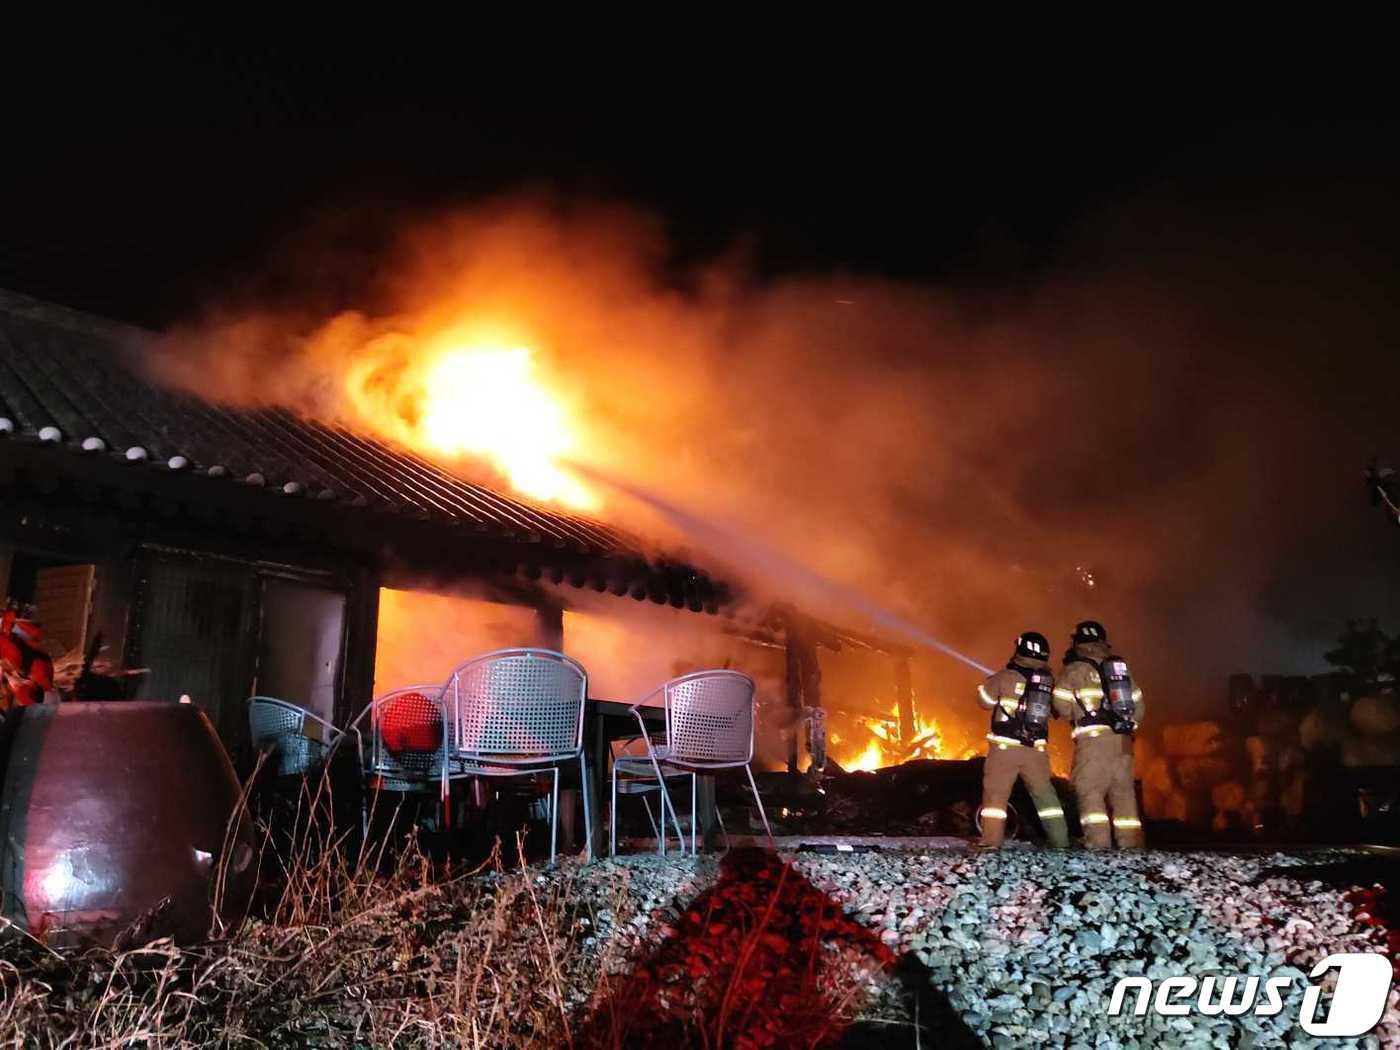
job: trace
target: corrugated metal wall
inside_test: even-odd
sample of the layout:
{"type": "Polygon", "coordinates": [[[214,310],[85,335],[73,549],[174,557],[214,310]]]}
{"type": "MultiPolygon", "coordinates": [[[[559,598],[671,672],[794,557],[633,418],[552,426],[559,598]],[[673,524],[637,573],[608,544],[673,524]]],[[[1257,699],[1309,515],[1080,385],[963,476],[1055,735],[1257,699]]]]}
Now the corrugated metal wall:
{"type": "Polygon", "coordinates": [[[246,735],[244,702],[251,692],[257,644],[256,580],[252,567],[229,561],[147,553],[139,577],[129,656],[130,666],[148,668],[137,693],[140,698],[174,701],[186,693],[207,712],[227,742],[240,742],[246,735]]]}
{"type": "Polygon", "coordinates": [[[185,693],[208,713],[227,745],[236,752],[247,742],[246,699],[256,691],[305,706],[331,721],[343,720],[341,700],[351,591],[330,575],[221,557],[148,548],[141,552],[129,625],[128,666],[150,668],[138,687],[137,698],[176,701],[185,693]]]}

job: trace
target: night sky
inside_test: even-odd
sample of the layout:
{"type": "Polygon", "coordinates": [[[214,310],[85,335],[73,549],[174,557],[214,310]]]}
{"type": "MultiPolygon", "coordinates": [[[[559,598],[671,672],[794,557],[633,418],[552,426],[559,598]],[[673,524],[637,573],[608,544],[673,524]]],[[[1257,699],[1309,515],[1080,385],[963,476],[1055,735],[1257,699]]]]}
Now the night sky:
{"type": "Polygon", "coordinates": [[[8,98],[6,162],[0,170],[0,283],[142,323],[169,324],[220,295],[319,297],[355,302],[385,240],[404,224],[447,206],[531,187],[659,209],[672,232],[679,280],[688,265],[743,246],[761,274],[840,270],[951,281],[1013,280],[1051,264],[1066,228],[1095,205],[1161,179],[1212,172],[1341,144],[1390,142],[1392,129],[1374,124],[1338,130],[1316,120],[1280,116],[1239,124],[1139,98],[1120,108],[1082,110],[1082,101],[1038,99],[1036,104],[894,64],[878,79],[817,57],[788,69],[760,55],[739,56],[740,72],[716,58],[654,55],[632,67],[539,47],[485,57],[480,42],[426,44],[426,26],[348,41],[322,25],[197,24],[170,17],[137,27],[122,22],[112,43],[97,27],[83,46],[66,39],[61,63],[20,50],[7,56],[8,98]],[[338,263],[327,267],[327,244],[337,247],[338,263]]]}
{"type": "MultiPolygon", "coordinates": [[[[192,321],[209,309],[290,305],[324,317],[347,307],[374,309],[384,252],[404,227],[505,193],[621,203],[659,216],[670,237],[665,277],[679,290],[715,259],[739,258],[756,286],[823,275],[930,290],[977,317],[1035,302],[1093,301],[1098,284],[1134,306],[1123,361],[1138,400],[1114,401],[1114,351],[1093,352],[1096,372],[1082,377],[1082,424],[1033,432],[1035,470],[1004,482],[1020,512],[982,530],[988,557],[1034,561],[1026,520],[1051,531],[1105,485],[1130,493],[1134,514],[1150,516],[1154,500],[1172,500],[1174,556],[1215,578],[1256,533],[1267,535],[1268,565],[1251,571],[1248,623],[1221,609],[1219,577],[1210,596],[1154,582],[1157,624],[1182,627],[1171,659],[1223,670],[1320,669],[1318,655],[1347,615],[1395,616],[1400,537],[1366,502],[1360,475],[1369,455],[1400,459],[1395,410],[1400,317],[1395,249],[1400,232],[1400,123],[1358,118],[1351,107],[1235,112],[1103,86],[1089,93],[1001,75],[931,77],[898,55],[875,77],[838,50],[787,49],[800,60],[781,67],[761,48],[682,55],[652,46],[635,65],[601,51],[404,26],[345,42],[318,24],[152,24],[124,29],[119,47],[97,33],[50,65],[46,52],[20,57],[5,70],[13,108],[0,175],[0,286],[155,328],[192,321]],[[1172,383],[1154,400],[1151,377],[1162,362],[1131,356],[1130,342],[1169,324],[1190,329],[1171,359],[1172,383]],[[1184,552],[1182,499],[1210,508],[1193,540],[1209,561],[1184,552]],[[1217,539],[1222,506],[1240,497],[1240,510],[1217,539]],[[1191,436],[1207,409],[1214,421],[1209,439],[1191,436]],[[1128,415],[1150,413],[1153,427],[1133,430],[1128,415]],[[1248,435],[1225,427],[1237,404],[1248,435]]],[[[1002,379],[1010,405],[1037,397],[1012,364],[1002,379]]]]}

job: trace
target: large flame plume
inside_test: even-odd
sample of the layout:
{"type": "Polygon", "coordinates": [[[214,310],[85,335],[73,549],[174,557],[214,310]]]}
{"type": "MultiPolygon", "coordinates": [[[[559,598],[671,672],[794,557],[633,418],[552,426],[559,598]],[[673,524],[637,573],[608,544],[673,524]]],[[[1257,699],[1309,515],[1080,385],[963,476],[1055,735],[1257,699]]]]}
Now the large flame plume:
{"type": "Polygon", "coordinates": [[[579,453],[579,430],[566,400],[542,374],[532,350],[526,347],[475,343],[472,336],[451,334],[424,341],[422,345],[399,345],[399,352],[386,355],[367,354],[352,362],[346,376],[345,391],[360,421],[375,430],[421,452],[451,460],[469,456],[485,462],[502,475],[513,490],[536,501],[555,502],[583,511],[597,508],[595,493],[562,466],[564,460],[579,453]]]}
{"type": "MultiPolygon", "coordinates": [[[[1338,322],[1335,304],[1359,293],[1346,272],[1296,271],[1299,259],[1327,258],[1330,233],[1314,231],[1315,252],[1269,252],[1242,265],[1257,209],[1243,209],[1203,231],[1197,210],[1160,202],[1149,218],[1160,243],[1118,242],[1121,230],[1140,230],[1130,203],[1067,234],[1060,265],[1026,273],[1020,292],[975,294],[847,274],[755,278],[743,249],[699,268],[677,258],[657,217],[573,202],[515,200],[442,216],[405,236],[373,286],[355,289],[356,312],[223,317],[173,333],[160,372],[208,395],[278,404],[376,431],[444,459],[467,478],[569,506],[606,498],[595,514],[671,549],[619,496],[576,490],[555,471],[565,459],[669,497],[862,591],[980,661],[996,661],[1021,631],[1036,628],[1062,644],[1077,619],[1102,620],[1144,684],[1181,711],[1208,712],[1228,673],[1243,667],[1291,668],[1297,640],[1358,610],[1336,587],[1315,602],[1279,592],[1279,566],[1295,564],[1298,551],[1344,546],[1278,506],[1337,504],[1337,462],[1360,462],[1375,449],[1291,386],[1303,375],[1271,366],[1338,322]],[[474,402],[477,368],[496,374],[507,395],[474,402]],[[1282,315],[1261,289],[1306,288],[1282,315]],[[1190,288],[1180,285],[1180,258],[1206,260],[1190,288]],[[453,364],[455,352],[530,352],[453,364]]],[[[946,733],[976,721],[975,674],[939,656],[918,659],[915,684],[948,702],[934,708],[946,733]]],[[[848,610],[813,608],[777,570],[743,584],[844,623],[848,610]]],[[[1339,389],[1374,391],[1387,386],[1353,364],[1327,370],[1339,389]]]]}

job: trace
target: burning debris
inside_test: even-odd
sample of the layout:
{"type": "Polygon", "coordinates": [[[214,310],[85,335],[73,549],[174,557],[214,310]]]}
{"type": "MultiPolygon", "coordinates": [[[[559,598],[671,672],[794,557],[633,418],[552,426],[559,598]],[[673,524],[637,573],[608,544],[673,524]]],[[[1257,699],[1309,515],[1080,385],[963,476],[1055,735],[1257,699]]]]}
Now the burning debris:
{"type": "Polygon", "coordinates": [[[915,710],[908,736],[902,732],[899,705],[897,701],[890,705],[884,716],[851,715],[845,719],[846,724],[863,729],[866,736],[863,748],[858,736],[854,743],[837,731],[829,736],[829,749],[834,763],[842,772],[870,771],[911,761],[971,756],[948,754],[944,744],[944,737],[935,718],[925,718],[915,710]]]}

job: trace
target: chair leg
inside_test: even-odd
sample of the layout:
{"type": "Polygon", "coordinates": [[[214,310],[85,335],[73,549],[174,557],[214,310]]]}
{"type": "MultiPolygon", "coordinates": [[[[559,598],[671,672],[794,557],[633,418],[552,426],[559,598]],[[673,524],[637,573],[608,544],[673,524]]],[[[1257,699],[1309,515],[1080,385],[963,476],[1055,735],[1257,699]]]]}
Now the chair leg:
{"type": "Polygon", "coordinates": [[[589,863],[593,858],[592,849],[593,845],[589,798],[589,790],[588,773],[584,753],[581,749],[579,757],[581,780],[581,791],[585,828],[585,861],[589,863]]]}
{"type": "Polygon", "coordinates": [[[676,831],[681,855],[684,856],[686,849],[685,835],[679,823],[679,817],[673,800],[663,780],[662,784],[663,798],[663,821],[662,826],[664,831],[664,821],[665,807],[669,804],[672,824],[676,831]]]}
{"type": "Polygon", "coordinates": [[[369,797],[369,793],[362,794],[362,817],[364,841],[367,845],[369,838],[370,823],[373,815],[377,813],[381,787],[377,781],[372,789],[372,804],[369,797]]]}
{"type": "Polygon", "coordinates": [[[644,794],[642,797],[653,831],[657,839],[657,854],[664,857],[666,853],[665,831],[666,809],[666,803],[664,794],[659,796],[659,801],[661,810],[659,822],[652,819],[649,803],[644,794]]]}
{"type": "Polygon", "coordinates": [[[555,863],[557,847],[557,834],[559,803],[559,769],[556,765],[552,770],[553,776],[552,800],[550,814],[550,865],[555,863]]]}
{"type": "Polygon", "coordinates": [[[609,813],[609,831],[610,845],[609,855],[615,858],[616,854],[617,812],[617,770],[615,765],[611,772],[611,801],[609,813]]]}
{"type": "MultiPolygon", "coordinates": [[[[665,857],[665,827],[667,808],[669,801],[669,794],[657,760],[651,746],[650,738],[646,742],[649,757],[655,773],[661,796],[661,812],[658,838],[659,854],[665,857]]],[[[681,837],[681,844],[683,850],[685,840],[681,837]]]]}
{"type": "Polygon", "coordinates": [[[445,752],[439,761],[440,793],[440,813],[442,820],[440,830],[445,833],[450,830],[450,782],[445,752]]]}
{"type": "Polygon", "coordinates": [[[639,799],[642,801],[654,836],[659,835],[657,824],[651,812],[649,802],[643,794],[639,799]]]}
{"type": "Polygon", "coordinates": [[[658,849],[659,854],[664,857],[667,853],[667,836],[666,827],[668,807],[668,796],[663,783],[659,781],[659,792],[658,796],[660,812],[657,823],[658,849]]]}
{"type": "Polygon", "coordinates": [[[698,815],[697,794],[698,776],[693,771],[690,776],[691,780],[691,822],[692,826],[691,845],[691,852],[692,856],[698,855],[697,844],[698,815]]]}
{"type": "Polygon", "coordinates": [[[771,847],[774,845],[771,829],[750,766],[746,763],[744,767],[748,776],[749,782],[759,809],[761,819],[771,847]]]}
{"type": "Polygon", "coordinates": [[[724,837],[726,852],[730,847],[730,840],[723,819],[721,810],[717,803],[714,807],[715,816],[724,837]]]}

